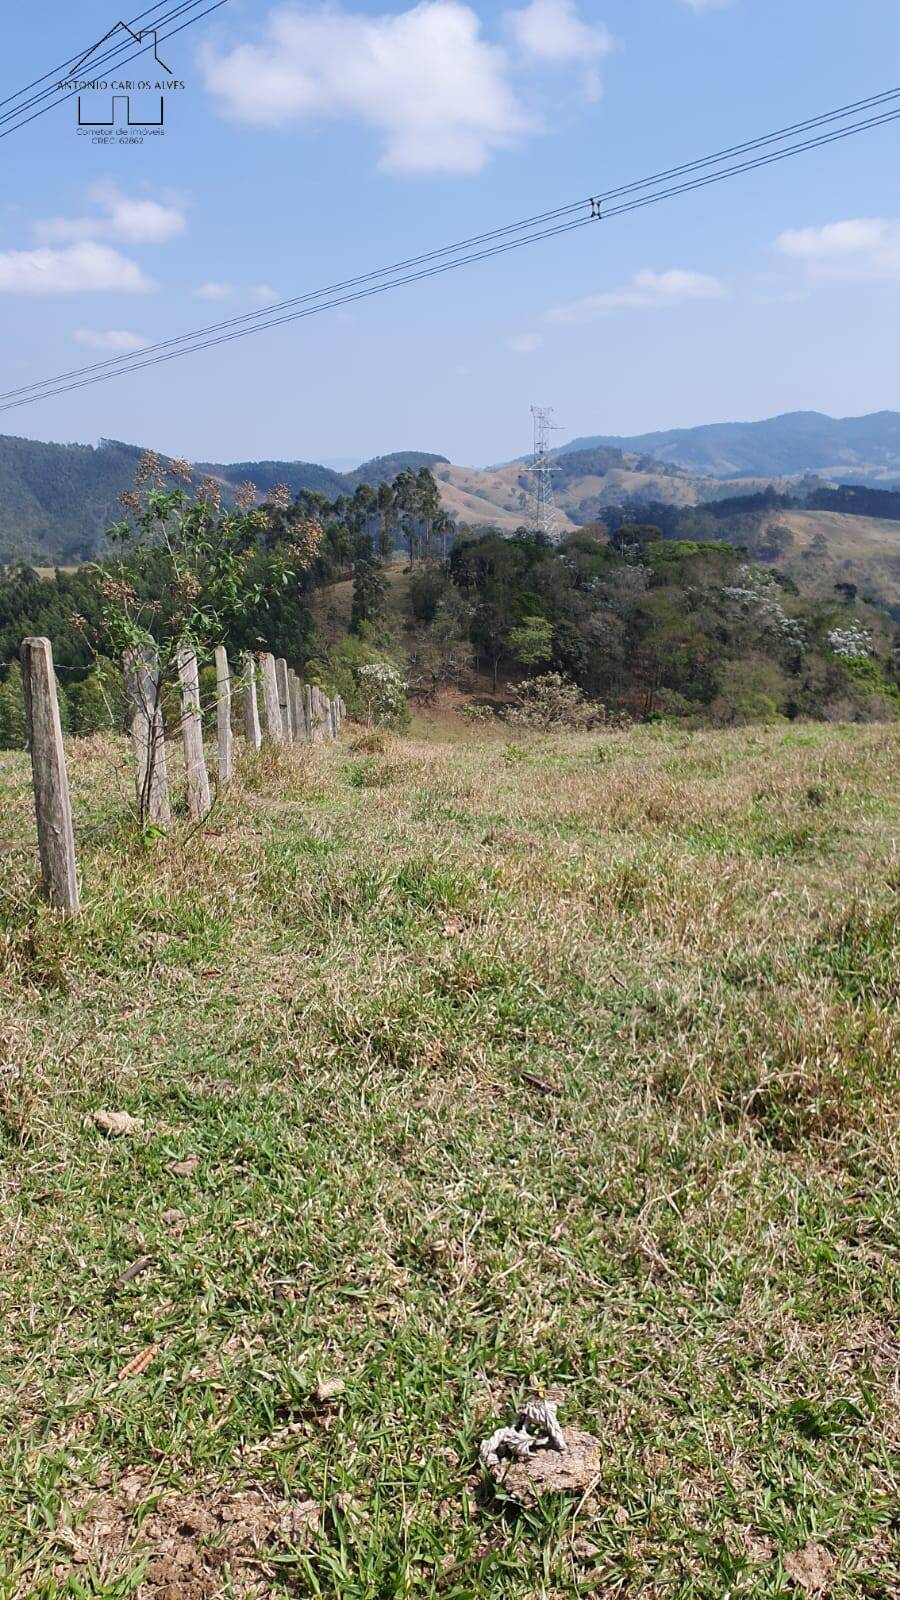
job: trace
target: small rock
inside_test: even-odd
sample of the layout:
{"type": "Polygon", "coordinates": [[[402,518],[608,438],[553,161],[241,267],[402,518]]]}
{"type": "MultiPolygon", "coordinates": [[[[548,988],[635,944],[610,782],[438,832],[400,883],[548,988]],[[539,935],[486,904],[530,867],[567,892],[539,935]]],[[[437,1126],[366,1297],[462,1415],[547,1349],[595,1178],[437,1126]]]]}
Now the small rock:
{"type": "Polygon", "coordinates": [[[122,1111],[116,1111],[98,1110],[93,1115],[93,1121],[98,1128],[112,1137],[129,1136],[141,1131],[143,1127],[143,1120],[122,1111]]]}
{"type": "Polygon", "coordinates": [[[189,1177],[193,1175],[199,1164],[199,1157],[194,1153],[182,1159],[169,1163],[169,1171],[174,1175],[180,1177],[189,1177]]]}
{"type": "Polygon", "coordinates": [[[591,1539],[585,1536],[578,1536],[572,1542],[572,1552],[576,1560],[582,1563],[589,1563],[602,1553],[600,1546],[591,1539]]]}
{"type": "Polygon", "coordinates": [[[345,1381],[338,1377],[320,1379],[313,1392],[313,1398],[318,1405],[326,1404],[344,1392],[345,1388],[345,1381]]]}
{"type": "Polygon", "coordinates": [[[782,1554],[782,1563],[789,1577],[808,1594],[819,1594],[824,1591],[834,1559],[824,1547],[813,1542],[808,1542],[802,1549],[782,1554]]]}

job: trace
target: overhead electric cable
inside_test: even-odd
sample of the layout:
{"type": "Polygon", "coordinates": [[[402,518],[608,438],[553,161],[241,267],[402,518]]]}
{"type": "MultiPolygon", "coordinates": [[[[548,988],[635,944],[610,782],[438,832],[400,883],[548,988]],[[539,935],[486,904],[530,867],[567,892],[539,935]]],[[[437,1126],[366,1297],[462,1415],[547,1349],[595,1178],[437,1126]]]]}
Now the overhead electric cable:
{"type": "MultiPolygon", "coordinates": [[[[900,97],[900,86],[852,103],[768,134],[591,197],[587,197],[524,219],[355,277],[330,284],[321,289],[283,300],[155,343],[144,350],[144,355],[230,327],[257,322],[290,307],[446,256],[457,254],[465,249],[537,226],[582,209],[593,201],[605,205],[606,201],[709,166],[730,156],[744,153],[798,132],[806,131],[857,112],[900,97]]],[[[79,374],[114,368],[133,359],[133,351],[57,375],[42,382],[51,383],[79,374]]],[[[32,383],[7,394],[23,393],[43,385],[32,383]]],[[[861,131],[862,125],[847,131],[861,131]]]]}
{"type": "MultiPolygon", "coordinates": [[[[701,170],[723,156],[704,157],[657,175],[568,205],[387,267],[147,347],[0,394],[0,412],[97,383],[125,372],[137,371],[272,327],[297,320],[433,276],[621,214],[655,204],[900,119],[900,108],[789,145],[710,172],[701,170]],[[591,204],[591,215],[552,227],[540,226],[591,204]],[[663,179],[693,173],[697,175],[647,194],[634,193],[663,179]],[[633,195],[621,205],[600,210],[607,198],[633,195]],[[473,251],[470,246],[483,244],[489,247],[473,251]]],[[[792,127],[793,131],[817,127],[848,113],[844,107],[792,127]]],[[[732,154],[763,147],[784,134],[772,134],[730,148],[732,154]]],[[[880,104],[900,94],[899,89],[854,104],[858,108],[880,104]]]]}

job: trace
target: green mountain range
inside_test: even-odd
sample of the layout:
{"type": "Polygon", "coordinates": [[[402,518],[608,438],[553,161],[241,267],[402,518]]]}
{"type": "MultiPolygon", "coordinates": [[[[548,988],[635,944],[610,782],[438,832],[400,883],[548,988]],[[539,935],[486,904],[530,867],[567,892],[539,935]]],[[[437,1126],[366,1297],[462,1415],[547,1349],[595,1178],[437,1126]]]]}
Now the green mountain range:
{"type": "MultiPolygon", "coordinates": [[[[861,417],[836,419],[814,412],[797,412],[750,423],[725,422],[627,437],[599,436],[576,438],[556,451],[555,495],[569,523],[583,523],[617,502],[638,506],[661,501],[688,506],[744,492],[744,481],[790,489],[790,480],[813,474],[819,484],[847,482],[882,488],[900,487],[900,412],[884,411],[861,417]]],[[[0,435],[0,563],[23,558],[39,565],[74,564],[102,552],[104,530],[120,516],[119,493],[131,486],[142,447],[106,439],[97,446],[49,443],[0,435]]],[[[248,479],[263,493],[282,482],[295,494],[303,488],[332,498],[351,493],[362,481],[373,485],[392,480],[402,467],[431,466],[437,473],[445,506],[461,523],[494,525],[511,532],[525,517],[530,481],[522,463],[483,469],[452,466],[444,455],[402,450],[369,461],[346,473],[309,461],[251,460],[231,463],[197,462],[194,477],[211,475],[220,483],[225,500],[248,479]]]]}

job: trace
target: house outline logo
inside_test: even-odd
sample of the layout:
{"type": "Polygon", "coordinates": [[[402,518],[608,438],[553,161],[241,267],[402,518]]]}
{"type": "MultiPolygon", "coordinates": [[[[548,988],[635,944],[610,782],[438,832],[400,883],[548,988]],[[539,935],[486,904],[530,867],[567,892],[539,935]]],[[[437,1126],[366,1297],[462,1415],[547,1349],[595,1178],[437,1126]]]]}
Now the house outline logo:
{"type": "Polygon", "coordinates": [[[92,46],[70,69],[70,76],[77,72],[80,67],[110,38],[120,29],[124,30],[134,42],[141,44],[146,37],[152,38],[154,58],[164,71],[171,75],[172,69],[166,65],[158,55],[158,45],[157,30],[148,28],[135,33],[127,23],[120,19],[115,25],[92,46]]]}
{"type": "MultiPolygon", "coordinates": [[[[119,143],[142,143],[143,139],[129,136],[127,130],[145,129],[164,133],[165,109],[163,91],[184,89],[184,83],[172,77],[173,70],[158,53],[160,40],[157,28],[149,27],[137,31],[126,21],[120,19],[72,65],[65,80],[61,80],[57,87],[77,94],[77,127],[79,131],[95,130],[94,143],[111,144],[118,129],[119,143]],[[157,78],[126,79],[115,76],[116,63],[111,63],[110,77],[87,77],[97,53],[118,35],[117,43],[104,56],[117,55],[120,48],[133,41],[139,48],[138,53],[149,52],[160,71],[157,78]],[[133,105],[134,91],[144,94],[155,92],[149,114],[144,115],[140,103],[133,105]],[[84,92],[95,94],[106,92],[111,98],[101,105],[84,104],[84,92]]],[[[94,69],[102,69],[102,61],[98,61],[94,69]]]]}
{"type": "Polygon", "coordinates": [[[78,127],[113,128],[117,126],[138,127],[145,127],[149,126],[160,127],[164,126],[164,96],[159,96],[159,118],[143,117],[132,119],[130,94],[114,94],[112,98],[111,113],[108,118],[85,118],[82,114],[81,94],[77,99],[78,127]],[[116,107],[124,101],[125,115],[116,115],[116,107]]]}

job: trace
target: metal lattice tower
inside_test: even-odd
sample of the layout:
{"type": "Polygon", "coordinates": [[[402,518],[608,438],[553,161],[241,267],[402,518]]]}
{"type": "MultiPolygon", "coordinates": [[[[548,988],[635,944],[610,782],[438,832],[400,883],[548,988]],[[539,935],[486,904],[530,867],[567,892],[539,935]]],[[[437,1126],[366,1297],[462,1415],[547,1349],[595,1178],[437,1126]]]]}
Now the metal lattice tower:
{"type": "Polygon", "coordinates": [[[559,426],[552,423],[552,408],[531,405],[533,421],[533,460],[526,469],[534,475],[529,526],[531,532],[541,534],[554,543],[559,539],[560,531],[553,493],[552,474],[560,469],[551,464],[549,433],[559,426]]]}

